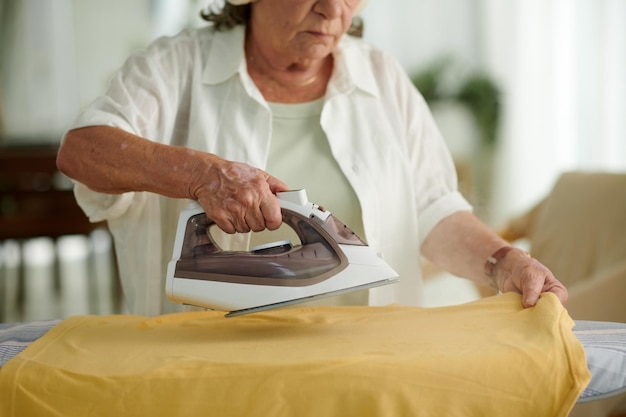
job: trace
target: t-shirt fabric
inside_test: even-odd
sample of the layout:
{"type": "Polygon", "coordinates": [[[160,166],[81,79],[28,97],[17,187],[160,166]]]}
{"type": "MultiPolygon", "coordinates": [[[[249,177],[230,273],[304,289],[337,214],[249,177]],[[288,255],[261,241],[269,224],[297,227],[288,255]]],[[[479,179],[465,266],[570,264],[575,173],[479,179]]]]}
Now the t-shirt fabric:
{"type": "Polygon", "coordinates": [[[178,313],[156,317],[124,315],[112,316],[79,316],[66,319],[16,357],[7,362],[0,373],[0,416],[201,416],[246,417],[339,416],[379,417],[398,416],[566,416],[590,379],[582,347],[571,330],[574,323],[556,297],[547,292],[534,308],[522,309],[519,294],[509,293],[462,305],[428,309],[404,306],[368,307],[324,307],[283,309],[226,319],[221,312],[178,313]]]}

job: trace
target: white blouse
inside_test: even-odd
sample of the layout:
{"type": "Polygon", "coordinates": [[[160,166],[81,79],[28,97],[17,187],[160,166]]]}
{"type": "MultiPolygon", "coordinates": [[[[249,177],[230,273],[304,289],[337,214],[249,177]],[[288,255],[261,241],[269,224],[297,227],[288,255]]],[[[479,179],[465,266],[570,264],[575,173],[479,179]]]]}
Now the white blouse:
{"type": "MultiPolygon", "coordinates": [[[[369,303],[375,305],[394,303],[419,306],[421,297],[420,245],[435,225],[445,217],[459,210],[471,210],[471,206],[457,190],[456,172],[449,152],[423,99],[394,58],[360,40],[345,35],[334,55],[334,71],[328,86],[320,117],[321,127],[328,140],[330,152],[358,199],[361,208],[365,240],[391,264],[401,277],[400,283],[370,290],[369,303]]],[[[81,113],[73,128],[94,125],[111,125],[160,143],[184,146],[217,154],[224,158],[266,169],[272,142],[272,112],[248,74],[244,54],[244,27],[239,27],[227,32],[216,32],[210,27],[184,31],[173,37],[158,39],[145,50],[133,54],[112,80],[107,92],[81,113]]],[[[122,283],[129,313],[157,314],[177,310],[164,296],[165,267],[171,258],[178,213],[188,202],[144,192],[133,192],[117,195],[99,194],[76,182],[75,193],[78,201],[92,221],[107,220],[114,238],[122,283]]]]}

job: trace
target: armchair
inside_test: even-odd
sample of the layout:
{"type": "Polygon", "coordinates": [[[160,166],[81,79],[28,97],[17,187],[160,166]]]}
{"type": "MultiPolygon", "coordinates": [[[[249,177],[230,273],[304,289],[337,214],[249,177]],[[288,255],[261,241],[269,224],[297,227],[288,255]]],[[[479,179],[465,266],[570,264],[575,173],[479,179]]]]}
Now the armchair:
{"type": "Polygon", "coordinates": [[[626,239],[626,174],[567,172],[560,176],[549,195],[527,213],[509,222],[501,234],[506,239],[513,242],[522,238],[526,238],[531,254],[552,270],[556,277],[566,285],[571,295],[566,306],[573,319],[626,322],[626,239]]]}

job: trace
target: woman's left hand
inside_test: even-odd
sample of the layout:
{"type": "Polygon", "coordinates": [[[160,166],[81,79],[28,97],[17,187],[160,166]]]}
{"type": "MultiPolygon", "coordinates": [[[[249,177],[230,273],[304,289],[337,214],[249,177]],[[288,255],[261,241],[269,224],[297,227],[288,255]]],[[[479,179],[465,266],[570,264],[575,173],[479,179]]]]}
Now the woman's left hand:
{"type": "Polygon", "coordinates": [[[556,295],[563,305],[567,302],[568,292],[564,285],[555,277],[549,269],[538,261],[519,249],[514,249],[498,262],[495,279],[498,289],[503,292],[513,291],[522,294],[522,303],[524,307],[530,307],[535,305],[542,293],[551,292],[556,295]]]}

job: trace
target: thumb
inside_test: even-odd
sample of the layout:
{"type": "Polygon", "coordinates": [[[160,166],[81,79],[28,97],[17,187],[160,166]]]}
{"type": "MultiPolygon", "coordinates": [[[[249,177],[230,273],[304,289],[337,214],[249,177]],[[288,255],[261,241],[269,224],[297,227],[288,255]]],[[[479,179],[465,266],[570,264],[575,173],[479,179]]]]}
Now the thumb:
{"type": "Polygon", "coordinates": [[[530,307],[535,306],[540,296],[542,287],[542,283],[539,279],[533,278],[535,279],[527,279],[521,282],[522,303],[524,307],[530,307]]]}
{"type": "Polygon", "coordinates": [[[279,192],[289,191],[291,190],[289,186],[285,183],[274,177],[268,174],[266,180],[273,194],[275,194],[279,192]]]}

